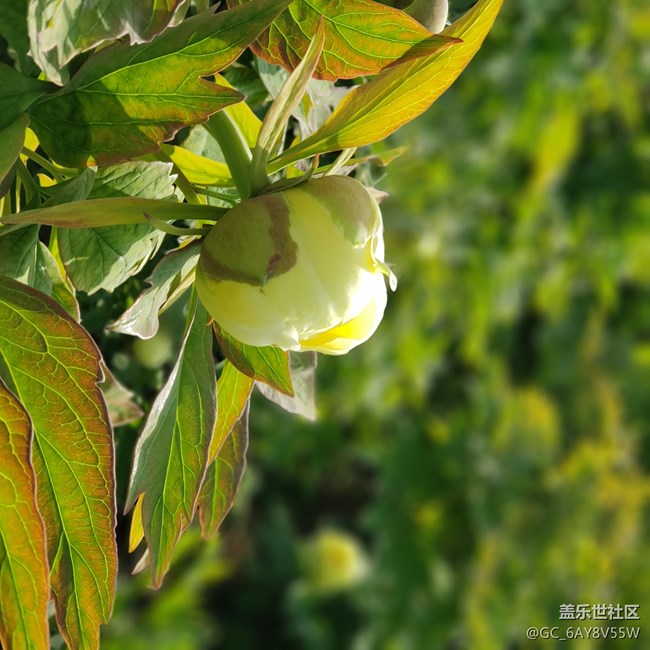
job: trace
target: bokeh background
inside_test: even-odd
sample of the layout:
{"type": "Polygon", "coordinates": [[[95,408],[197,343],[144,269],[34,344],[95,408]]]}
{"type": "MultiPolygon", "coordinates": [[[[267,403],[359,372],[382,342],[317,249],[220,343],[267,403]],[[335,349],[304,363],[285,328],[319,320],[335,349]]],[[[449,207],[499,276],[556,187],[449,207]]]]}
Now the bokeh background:
{"type": "MultiPolygon", "coordinates": [[[[193,530],[183,538],[172,573],[159,593],[148,589],[146,575],[129,576],[134,561],[124,558],[114,619],[102,632],[105,650],[347,650],[511,650],[539,648],[650,648],[650,167],[650,5],[642,0],[509,0],[481,52],[456,84],[425,114],[385,144],[385,149],[407,144],[409,150],[387,169],[376,166],[362,171],[364,180],[391,194],[383,204],[388,256],[400,281],[379,331],[369,343],[341,358],[321,358],[318,376],[318,419],[314,424],[287,414],[259,397],[253,403],[249,463],[239,498],[218,539],[205,544],[193,530]],[[565,625],[559,618],[560,604],[639,604],[641,635],[638,641],[527,641],[527,627],[565,625]]],[[[162,383],[175,339],[172,326],[154,348],[116,351],[111,363],[127,384],[139,391],[162,383]]],[[[136,429],[119,431],[121,473],[127,472],[136,429]]],[[[472,3],[451,2],[455,16],[472,3]]]]}

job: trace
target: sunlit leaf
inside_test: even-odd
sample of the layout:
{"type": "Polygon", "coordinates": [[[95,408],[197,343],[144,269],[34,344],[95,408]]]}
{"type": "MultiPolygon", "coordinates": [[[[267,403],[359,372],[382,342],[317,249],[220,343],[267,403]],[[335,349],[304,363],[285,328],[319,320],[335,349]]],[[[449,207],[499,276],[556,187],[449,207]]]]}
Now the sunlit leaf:
{"type": "Polygon", "coordinates": [[[49,631],[47,623],[47,605],[49,597],[48,569],[44,525],[36,505],[36,481],[31,462],[31,451],[32,429],[29,417],[15,397],[0,380],[0,448],[2,452],[2,462],[0,466],[0,641],[7,650],[27,649],[40,650],[49,648],[49,631]]]}
{"type": "Polygon", "coordinates": [[[187,280],[192,278],[199,256],[199,250],[197,245],[190,245],[165,255],[155,267],[151,276],[147,281],[151,286],[143,291],[133,304],[120,316],[116,322],[108,326],[110,330],[146,339],[152,338],[158,330],[159,324],[159,312],[163,309],[179,288],[188,286],[187,280]]]}
{"type": "Polygon", "coordinates": [[[369,83],[355,88],[344,98],[327,122],[314,134],[279,156],[270,167],[277,169],[314,154],[361,146],[382,140],[402,126],[422,113],[454,82],[478,50],[496,18],[503,0],[480,0],[471,10],[444,31],[445,35],[461,38],[463,42],[445,50],[429,56],[399,64],[383,72],[369,83]]]}
{"type": "Polygon", "coordinates": [[[0,146],[0,184],[10,172],[22,149],[25,135],[25,130],[29,122],[29,118],[25,113],[18,116],[15,120],[0,130],[0,142],[2,142],[2,146],[0,146]]]}
{"type": "Polygon", "coordinates": [[[81,201],[7,215],[0,220],[2,224],[41,224],[72,228],[82,228],[123,225],[147,223],[145,212],[163,220],[194,219],[211,220],[223,213],[219,208],[208,206],[138,198],[109,198],[81,201]]]}
{"type": "Polygon", "coordinates": [[[52,300],[27,286],[6,278],[0,278],[0,374],[31,416],[34,432],[32,457],[37,479],[37,503],[46,525],[51,584],[59,627],[66,641],[73,647],[94,647],[98,646],[99,624],[108,621],[113,603],[117,563],[114,529],[115,521],[113,443],[105,405],[97,383],[101,380],[100,355],[91,337],[52,300]]]}
{"type": "Polygon", "coordinates": [[[160,148],[178,168],[191,183],[199,185],[223,187],[234,187],[234,183],[228,167],[225,163],[212,160],[194,153],[183,147],[163,144],[160,148]]]}
{"type": "Polygon", "coordinates": [[[241,372],[254,379],[268,384],[277,390],[288,395],[293,395],[293,391],[289,369],[289,358],[287,353],[280,349],[273,346],[257,347],[244,344],[235,339],[213,322],[214,329],[222,352],[233,365],[241,372]]]}
{"type": "Polygon", "coordinates": [[[154,585],[159,586],[169,566],[175,545],[179,537],[192,520],[197,498],[206,469],[210,444],[216,418],[216,390],[215,373],[212,355],[212,334],[207,313],[199,301],[194,299],[190,322],[179,358],[166,384],[154,402],[135,449],[133,467],[127,500],[128,510],[142,494],[142,522],[147,546],[150,553],[150,566],[154,585]]]}
{"type": "Polygon", "coordinates": [[[0,129],[4,128],[13,122],[35,101],[46,93],[50,85],[36,79],[26,76],[4,63],[0,63],[0,129]]]}
{"type": "Polygon", "coordinates": [[[288,0],[257,0],[254,4],[215,14],[208,12],[188,19],[161,34],[148,44],[132,46],[121,44],[108,47],[90,57],[66,87],[31,108],[32,126],[46,152],[59,163],[74,167],[93,164],[111,164],[157,150],[159,143],[169,139],[182,127],[204,121],[208,116],[243,98],[237,91],[215,84],[203,78],[220,70],[235,60],[246,46],[260,33],[287,4],[288,0]]]}
{"type": "Polygon", "coordinates": [[[214,434],[211,442],[209,460],[213,461],[236,422],[240,419],[248,403],[251,392],[255,382],[251,377],[242,373],[230,362],[226,361],[217,383],[217,395],[218,411],[214,434]]]}
{"type": "Polygon", "coordinates": [[[134,2],[127,0],[113,0],[101,3],[72,0],[30,0],[28,15],[29,34],[31,41],[31,53],[34,59],[51,80],[61,84],[67,80],[60,69],[75,56],[102,43],[128,36],[133,44],[148,40],[182,18],[189,0],[141,0],[134,2]]]}
{"type": "Polygon", "coordinates": [[[199,519],[203,536],[207,538],[215,535],[224,519],[233,505],[246,465],[246,453],[248,445],[248,400],[245,406],[240,418],[236,421],[221,447],[218,455],[214,461],[208,468],[198,501],[199,519]]]}
{"type": "Polygon", "coordinates": [[[311,420],[316,419],[315,392],[315,371],[317,364],[317,354],[314,352],[292,353],[290,355],[290,372],[294,395],[288,395],[273,388],[267,384],[257,381],[256,386],[262,395],[290,413],[301,415],[311,420]]]}
{"type": "Polygon", "coordinates": [[[286,81],[264,117],[252,158],[251,168],[252,184],[254,189],[263,190],[268,186],[267,163],[270,157],[276,153],[285,133],[286,126],[293,112],[301,101],[306,92],[309,82],[323,51],[324,33],[324,28],[322,20],[318,26],[304,59],[298,64],[286,81]]]}
{"type": "MultiPolygon", "coordinates": [[[[315,74],[316,78],[331,80],[376,74],[404,56],[419,56],[424,51],[419,47],[425,47],[427,52],[448,47],[452,41],[443,36],[434,36],[415,20],[403,12],[370,0],[347,0],[343,3],[330,0],[294,0],[250,48],[267,61],[293,70],[304,57],[320,20],[324,19],[325,41],[323,55],[315,74]]],[[[228,0],[230,6],[237,4],[247,4],[251,0],[228,0]]]]}

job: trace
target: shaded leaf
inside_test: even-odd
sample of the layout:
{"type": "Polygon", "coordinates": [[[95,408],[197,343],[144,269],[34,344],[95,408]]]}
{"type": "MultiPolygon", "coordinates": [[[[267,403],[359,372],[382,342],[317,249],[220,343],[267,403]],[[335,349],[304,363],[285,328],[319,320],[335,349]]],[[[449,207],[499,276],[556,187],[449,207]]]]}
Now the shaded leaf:
{"type": "Polygon", "coordinates": [[[256,381],[256,386],[263,396],[290,413],[301,415],[311,420],[316,419],[315,395],[315,371],[317,364],[317,354],[313,352],[306,352],[300,353],[290,352],[290,371],[294,394],[290,396],[278,391],[266,384],[256,381]]]}
{"type": "Polygon", "coordinates": [[[191,522],[202,481],[206,471],[209,448],[216,418],[216,387],[214,366],[212,358],[212,337],[207,314],[199,300],[193,300],[193,307],[190,311],[190,321],[179,358],[165,386],[155,400],[136,446],[127,502],[128,510],[142,494],[142,523],[149,553],[153,584],[159,586],[169,566],[175,545],[180,535],[191,522]]]}
{"type": "Polygon", "coordinates": [[[249,43],[287,4],[288,0],[257,0],[255,4],[215,14],[205,13],[188,19],[157,37],[149,44],[133,46],[119,44],[102,49],[88,60],[65,88],[32,107],[33,128],[46,152],[59,163],[74,167],[93,164],[106,165],[158,150],[159,143],[169,139],[182,127],[204,121],[209,115],[243,99],[238,92],[203,79],[232,63],[249,43]]]}
{"type": "MultiPolygon", "coordinates": [[[[18,157],[23,146],[25,131],[29,123],[29,118],[25,113],[18,116],[15,120],[0,130],[0,142],[2,142],[0,149],[0,184],[7,177],[18,157]]],[[[4,194],[0,192],[0,198],[4,194]]]]}
{"type": "Polygon", "coordinates": [[[246,453],[248,445],[248,400],[241,416],[236,422],[230,433],[226,438],[215,460],[208,468],[198,501],[199,518],[202,534],[206,539],[215,535],[224,519],[232,507],[246,466],[246,453]]]}
{"type": "Polygon", "coordinates": [[[51,85],[41,81],[24,75],[15,69],[3,63],[0,63],[0,129],[4,128],[10,124],[38,99],[44,95],[51,85]]]}
{"type": "Polygon", "coordinates": [[[91,337],[52,300],[27,286],[6,278],[0,278],[0,359],[3,378],[31,416],[34,432],[32,456],[37,479],[38,508],[46,524],[51,586],[58,625],[67,643],[73,647],[94,647],[98,645],[99,625],[109,619],[114,596],[117,562],[114,528],[115,524],[114,469],[112,436],[105,405],[97,383],[101,380],[100,355],[91,337]]]}
{"type": "Polygon", "coordinates": [[[253,379],[239,371],[233,364],[226,360],[221,374],[217,382],[217,397],[218,409],[215,429],[210,448],[209,459],[211,463],[219,453],[223,444],[236,422],[241,418],[242,414],[247,406],[254,383],[253,379]]]}
{"type": "Polygon", "coordinates": [[[278,169],[306,157],[325,152],[362,146],[382,140],[402,126],[422,113],[454,82],[478,50],[496,18],[503,0],[480,0],[471,10],[443,32],[447,35],[460,38],[464,41],[448,49],[429,56],[400,64],[383,72],[369,83],[353,89],[342,101],[327,122],[314,134],[279,156],[271,165],[271,169],[278,169]]]}
{"type": "Polygon", "coordinates": [[[0,20],[0,34],[15,52],[20,70],[25,74],[29,74],[37,69],[32,60],[28,55],[28,51],[30,46],[27,30],[27,8],[28,0],[0,0],[0,16],[2,16],[2,20],[0,20]]]}
{"type": "Polygon", "coordinates": [[[2,224],[41,224],[57,226],[65,228],[83,228],[148,223],[144,215],[145,211],[162,220],[194,219],[203,220],[215,219],[223,213],[221,209],[209,206],[136,198],[109,198],[83,201],[26,211],[15,214],[3,216],[1,220],[2,224]]]}
{"type": "Polygon", "coordinates": [[[38,511],[36,501],[36,481],[31,462],[32,427],[28,415],[16,399],[0,380],[0,447],[3,451],[0,467],[0,640],[6,650],[30,649],[37,650],[49,648],[49,627],[47,621],[47,605],[49,598],[49,586],[44,524],[38,511]]]}
{"type": "Polygon", "coordinates": [[[166,254],[158,263],[147,281],[151,286],[143,291],[133,304],[118,319],[115,323],[109,325],[107,329],[145,339],[151,339],[159,329],[159,314],[169,302],[177,294],[177,290],[187,288],[194,272],[199,256],[199,244],[193,244],[166,254]]]}
{"type": "MultiPolygon", "coordinates": [[[[406,56],[417,56],[447,47],[451,42],[444,36],[432,37],[429,31],[405,13],[370,0],[347,0],[343,3],[326,0],[294,0],[250,48],[269,63],[278,64],[292,71],[303,60],[320,20],[324,19],[325,41],[323,55],[316,69],[316,78],[329,80],[346,79],[375,74],[406,56]]],[[[228,0],[229,5],[246,4],[251,0],[228,0]]]]}
{"type": "Polygon", "coordinates": [[[143,411],[133,399],[134,393],[123,385],[113,374],[103,362],[102,369],[104,375],[104,379],[100,385],[108,411],[110,422],[113,428],[127,424],[143,416],[143,411]]]}
{"type": "Polygon", "coordinates": [[[133,44],[148,40],[182,18],[189,2],[185,0],[142,0],[135,2],[128,0],[114,0],[102,3],[73,0],[30,0],[28,15],[29,34],[31,41],[31,55],[52,82],[63,83],[67,79],[60,69],[76,55],[106,42],[128,36],[133,44]]]}
{"type": "Polygon", "coordinates": [[[286,352],[274,346],[257,347],[241,343],[222,329],[216,323],[212,323],[214,328],[221,350],[228,360],[242,373],[254,379],[268,384],[275,389],[288,395],[293,395],[293,391],[289,369],[289,358],[286,352]]]}

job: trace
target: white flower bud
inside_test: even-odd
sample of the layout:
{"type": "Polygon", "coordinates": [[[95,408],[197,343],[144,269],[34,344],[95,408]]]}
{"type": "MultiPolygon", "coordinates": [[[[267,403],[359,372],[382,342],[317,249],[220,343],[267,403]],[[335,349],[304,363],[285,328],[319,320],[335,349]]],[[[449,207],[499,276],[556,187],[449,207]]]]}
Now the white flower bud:
{"type": "Polygon", "coordinates": [[[373,334],[382,318],[387,299],[384,275],[392,276],[384,263],[383,225],[378,205],[365,187],[350,177],[332,176],[304,182],[295,187],[244,201],[225,214],[208,234],[203,245],[196,277],[198,294],[208,311],[220,327],[245,344],[260,346],[274,345],[286,350],[311,350],[331,354],[342,354],[366,340],[373,334]]]}

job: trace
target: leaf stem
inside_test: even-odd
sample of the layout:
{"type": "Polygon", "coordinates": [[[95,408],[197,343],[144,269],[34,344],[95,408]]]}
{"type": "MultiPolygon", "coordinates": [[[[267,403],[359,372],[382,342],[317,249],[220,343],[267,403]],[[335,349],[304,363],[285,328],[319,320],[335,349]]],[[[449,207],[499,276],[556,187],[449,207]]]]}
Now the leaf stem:
{"type": "Polygon", "coordinates": [[[239,128],[229,115],[226,110],[222,110],[212,116],[204,125],[209,134],[216,139],[222,151],[242,200],[249,198],[251,191],[251,165],[252,155],[249,147],[239,128]]]}
{"type": "Polygon", "coordinates": [[[209,232],[210,228],[194,228],[174,226],[165,221],[153,216],[146,212],[143,213],[149,223],[156,228],[168,234],[175,236],[186,236],[197,235],[201,236],[205,235],[209,232]]]}
{"type": "Polygon", "coordinates": [[[47,171],[52,174],[53,178],[59,183],[65,180],[64,176],[60,172],[51,162],[39,154],[23,146],[21,153],[33,161],[37,163],[47,171]]]}

